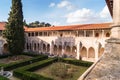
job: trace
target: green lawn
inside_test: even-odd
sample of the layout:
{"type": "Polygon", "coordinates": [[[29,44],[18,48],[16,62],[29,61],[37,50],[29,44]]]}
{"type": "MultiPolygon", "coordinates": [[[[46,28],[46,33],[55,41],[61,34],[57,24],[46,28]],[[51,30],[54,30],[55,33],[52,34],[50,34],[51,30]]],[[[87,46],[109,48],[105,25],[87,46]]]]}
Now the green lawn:
{"type": "Polygon", "coordinates": [[[81,75],[89,68],[87,67],[77,66],[70,64],[68,64],[60,62],[55,62],[57,63],[54,63],[44,68],[38,70],[34,72],[34,73],[42,75],[48,77],[53,78],[55,80],[77,80],[80,76],[81,75]]]}

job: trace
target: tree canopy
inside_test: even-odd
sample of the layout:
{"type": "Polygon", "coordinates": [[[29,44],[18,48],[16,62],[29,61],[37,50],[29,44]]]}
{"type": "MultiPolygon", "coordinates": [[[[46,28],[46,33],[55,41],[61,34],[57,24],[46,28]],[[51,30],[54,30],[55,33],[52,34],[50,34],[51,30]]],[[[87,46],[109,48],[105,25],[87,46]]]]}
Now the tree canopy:
{"type": "Polygon", "coordinates": [[[10,53],[15,54],[19,54],[23,52],[24,48],[25,40],[24,35],[23,20],[22,4],[21,0],[12,0],[12,5],[8,20],[8,22],[5,27],[5,30],[3,32],[3,37],[5,37],[7,41],[8,45],[8,49],[10,53]]]}
{"type": "Polygon", "coordinates": [[[23,23],[27,25],[25,26],[32,27],[50,27],[52,25],[49,23],[42,22],[36,21],[34,22],[32,22],[28,24],[26,24],[26,22],[23,23]]]}

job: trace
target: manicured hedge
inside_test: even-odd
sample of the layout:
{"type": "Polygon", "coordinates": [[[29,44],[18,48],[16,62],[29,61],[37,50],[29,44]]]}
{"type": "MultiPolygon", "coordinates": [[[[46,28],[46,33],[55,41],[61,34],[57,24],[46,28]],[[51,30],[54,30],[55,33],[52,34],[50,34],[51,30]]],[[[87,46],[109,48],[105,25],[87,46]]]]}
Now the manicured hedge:
{"type": "Polygon", "coordinates": [[[3,54],[5,55],[0,55],[0,59],[5,58],[12,56],[14,55],[10,54],[5,54],[7,55],[3,54]]]}
{"type": "Polygon", "coordinates": [[[32,56],[33,57],[40,56],[42,54],[38,54],[34,53],[34,54],[29,52],[25,52],[21,54],[23,55],[32,56]]]}
{"type": "MultiPolygon", "coordinates": [[[[70,64],[73,64],[79,66],[90,67],[93,63],[94,62],[83,61],[71,59],[67,58],[63,58],[63,60],[61,57],[60,61],[70,64]]],[[[58,60],[59,60],[59,59],[58,58],[58,60]]]]}
{"type": "Polygon", "coordinates": [[[0,75],[0,80],[10,80],[8,78],[1,76],[0,75]]]}
{"type": "Polygon", "coordinates": [[[27,80],[25,79],[30,80],[53,80],[53,79],[45,77],[46,76],[42,76],[31,72],[29,71],[35,71],[36,70],[44,67],[47,66],[57,60],[56,58],[49,58],[49,59],[37,62],[30,65],[25,66],[17,69],[15,71],[14,69],[13,75],[23,80],[27,80]]]}
{"type": "Polygon", "coordinates": [[[5,70],[10,70],[15,69],[19,67],[20,67],[31,64],[32,63],[40,61],[48,58],[48,56],[42,55],[34,58],[21,61],[13,63],[7,64],[3,66],[5,70]]]}
{"type": "Polygon", "coordinates": [[[15,76],[21,79],[22,80],[53,80],[53,79],[39,75],[28,71],[15,71],[14,73],[14,77],[15,76]]]}

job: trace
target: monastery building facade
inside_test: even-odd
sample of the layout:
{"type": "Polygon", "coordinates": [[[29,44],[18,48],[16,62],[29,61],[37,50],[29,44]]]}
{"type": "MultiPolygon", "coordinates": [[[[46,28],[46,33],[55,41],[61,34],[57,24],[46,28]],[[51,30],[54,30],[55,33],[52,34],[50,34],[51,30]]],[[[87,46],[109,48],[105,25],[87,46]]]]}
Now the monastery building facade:
{"type": "MultiPolygon", "coordinates": [[[[105,40],[110,38],[111,31],[111,27],[109,26],[113,23],[101,23],[97,24],[85,24],[79,25],[61,26],[43,27],[34,28],[30,28],[24,27],[25,31],[25,39],[26,37],[25,50],[27,52],[34,52],[40,54],[51,54],[59,56],[65,55],[68,57],[76,58],[77,59],[81,59],[87,61],[91,61],[93,62],[99,59],[102,55],[104,51],[105,44],[106,44],[105,40]]],[[[6,49],[7,42],[6,44],[6,42],[2,36],[0,38],[1,41],[4,41],[0,43],[2,44],[0,48],[1,54],[5,53],[6,49]]],[[[1,22],[0,23],[0,34],[4,29],[5,23],[1,22]]]]}

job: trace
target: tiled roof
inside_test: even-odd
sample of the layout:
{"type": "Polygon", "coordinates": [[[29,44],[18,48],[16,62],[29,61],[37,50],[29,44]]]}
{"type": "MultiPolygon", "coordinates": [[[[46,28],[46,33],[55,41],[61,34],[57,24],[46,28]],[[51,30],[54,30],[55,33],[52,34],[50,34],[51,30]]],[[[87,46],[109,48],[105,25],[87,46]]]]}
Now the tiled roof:
{"type": "MultiPolygon", "coordinates": [[[[5,26],[6,22],[0,22],[0,30],[4,30],[5,28],[5,26]]],[[[27,28],[27,26],[24,26],[25,31],[27,28]]]]}
{"type": "Polygon", "coordinates": [[[0,22],[0,30],[4,30],[6,28],[4,27],[6,23],[4,22],[0,22]]]}
{"type": "Polygon", "coordinates": [[[76,25],[65,26],[61,26],[47,27],[43,27],[39,28],[41,27],[37,28],[28,28],[24,31],[31,32],[37,31],[35,32],[40,31],[53,31],[58,30],[56,31],[69,30],[88,30],[92,29],[90,30],[97,29],[110,29],[111,28],[110,24],[111,26],[111,23],[102,23],[98,24],[90,24],[76,25]]]}
{"type": "MultiPolygon", "coordinates": [[[[26,32],[31,32],[44,31],[56,31],[69,30],[87,30],[100,29],[109,29],[112,27],[110,25],[113,23],[100,23],[98,24],[89,24],[75,25],[61,26],[55,26],[49,27],[45,27],[31,28],[27,28],[25,25],[24,28],[26,32]]],[[[2,22],[0,22],[0,30],[4,30],[5,28],[4,27],[6,23],[2,22]]]]}

